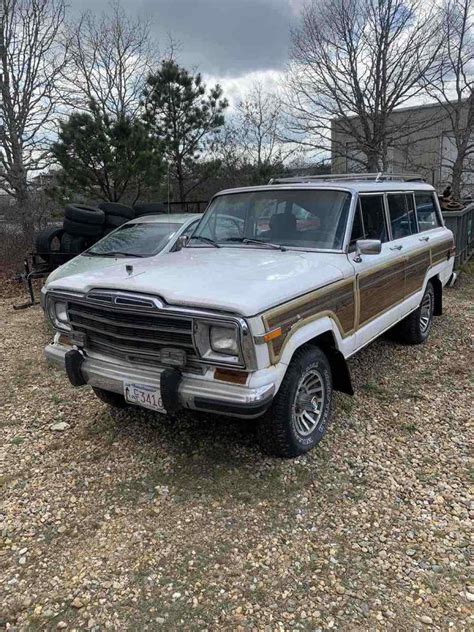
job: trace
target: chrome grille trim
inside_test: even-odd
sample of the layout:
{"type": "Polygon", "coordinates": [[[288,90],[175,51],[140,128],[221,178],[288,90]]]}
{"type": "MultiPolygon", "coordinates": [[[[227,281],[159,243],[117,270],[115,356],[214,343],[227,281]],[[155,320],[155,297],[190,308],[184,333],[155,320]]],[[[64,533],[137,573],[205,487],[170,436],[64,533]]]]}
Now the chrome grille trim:
{"type": "MultiPolygon", "coordinates": [[[[80,309],[88,307],[103,309],[107,314],[104,318],[115,322],[122,314],[141,322],[140,328],[144,330],[145,318],[159,317],[165,320],[171,320],[175,327],[178,322],[185,323],[184,328],[190,327],[190,335],[193,342],[194,357],[191,350],[183,347],[189,360],[189,365],[200,366],[231,366],[251,371],[256,370],[257,366],[255,346],[248,323],[245,318],[228,312],[197,307],[186,307],[170,305],[158,298],[126,291],[93,289],[85,293],[70,291],[66,289],[59,288],[47,291],[50,300],[64,300],[69,304],[73,303],[80,309]],[[241,349],[241,364],[237,365],[201,358],[195,348],[192,330],[195,319],[218,324],[235,323],[239,329],[241,349]],[[146,299],[153,307],[138,306],[131,303],[126,305],[113,303],[113,296],[132,298],[146,299]]],[[[141,354],[147,363],[153,360],[152,356],[141,354]]],[[[158,366],[164,366],[155,355],[154,362],[158,366]]],[[[134,362],[138,362],[138,355],[136,349],[133,354],[134,362]]],[[[119,350],[115,348],[114,355],[119,355],[119,350]]],[[[98,345],[97,339],[93,344],[98,345]]],[[[185,369],[188,370],[188,362],[185,369]]],[[[131,356],[127,350],[127,355],[131,356]]]]}
{"type": "Polygon", "coordinates": [[[85,348],[97,349],[112,355],[118,355],[127,359],[134,358],[154,361],[159,364],[161,350],[165,348],[177,348],[186,351],[186,365],[190,361],[197,361],[197,355],[194,346],[192,331],[192,319],[181,316],[164,315],[157,311],[153,313],[135,313],[115,303],[112,305],[108,304],[86,303],[69,299],[67,303],[70,323],[74,331],[84,333],[86,337],[85,348]]]}

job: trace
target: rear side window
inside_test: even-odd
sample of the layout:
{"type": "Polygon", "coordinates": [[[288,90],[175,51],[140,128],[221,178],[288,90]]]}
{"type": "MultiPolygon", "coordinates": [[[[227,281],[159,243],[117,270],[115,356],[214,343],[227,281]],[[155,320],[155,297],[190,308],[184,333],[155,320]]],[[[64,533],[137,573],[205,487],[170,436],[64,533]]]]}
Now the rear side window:
{"type": "Polygon", "coordinates": [[[360,196],[360,204],[361,216],[364,234],[365,239],[377,239],[383,242],[387,242],[387,230],[384,209],[384,200],[382,195],[371,195],[369,196],[360,196]]]}
{"type": "Polygon", "coordinates": [[[415,198],[416,210],[419,228],[420,231],[426,231],[437,227],[441,225],[435,204],[433,194],[429,193],[423,193],[415,193],[415,198]]]}
{"type": "Polygon", "coordinates": [[[387,194],[390,221],[392,233],[392,237],[394,240],[405,237],[417,232],[415,213],[412,194],[396,193],[396,194],[387,194]]]}

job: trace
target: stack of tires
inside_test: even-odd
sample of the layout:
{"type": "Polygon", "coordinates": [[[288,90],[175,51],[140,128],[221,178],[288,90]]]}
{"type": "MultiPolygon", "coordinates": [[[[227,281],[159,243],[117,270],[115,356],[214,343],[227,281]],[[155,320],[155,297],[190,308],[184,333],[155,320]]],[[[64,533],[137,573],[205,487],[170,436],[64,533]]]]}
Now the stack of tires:
{"type": "Polygon", "coordinates": [[[107,234],[128,221],[135,218],[136,216],[134,209],[128,206],[117,203],[107,202],[103,202],[98,205],[98,208],[104,213],[104,234],[107,234]]]}
{"type": "Polygon", "coordinates": [[[102,202],[97,207],[80,204],[70,204],[65,207],[63,227],[49,226],[39,233],[36,239],[36,251],[46,263],[52,266],[60,265],[84,251],[108,233],[135,217],[135,212],[133,208],[118,203],[102,202]]]}
{"type": "Polygon", "coordinates": [[[104,236],[134,218],[165,213],[167,208],[164,203],[136,203],[133,208],[122,204],[109,202],[100,202],[97,207],[81,204],[70,204],[65,207],[63,227],[51,226],[46,228],[38,234],[36,241],[36,251],[46,263],[52,266],[60,265],[84,251],[104,236]]]}

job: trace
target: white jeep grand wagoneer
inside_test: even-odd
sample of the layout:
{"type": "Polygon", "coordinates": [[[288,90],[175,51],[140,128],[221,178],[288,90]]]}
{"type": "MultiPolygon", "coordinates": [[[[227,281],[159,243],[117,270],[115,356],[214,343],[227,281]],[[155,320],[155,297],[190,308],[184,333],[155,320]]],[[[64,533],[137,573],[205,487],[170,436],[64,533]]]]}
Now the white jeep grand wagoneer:
{"type": "Polygon", "coordinates": [[[346,359],[393,326],[402,340],[414,345],[427,339],[434,315],[442,314],[442,289],[453,277],[454,246],[452,233],[444,227],[435,190],[416,176],[367,175],[276,179],[266,186],[225,190],[215,196],[193,234],[182,249],[163,257],[117,258],[116,264],[53,280],[43,288],[43,306],[56,331],[53,343],[46,347],[47,359],[64,367],[73,386],[90,385],[98,397],[113,406],[140,405],[164,414],[184,408],[258,420],[263,446],[276,455],[291,457],[305,453],[319,442],[328,427],[333,389],[353,393],[346,359]]]}

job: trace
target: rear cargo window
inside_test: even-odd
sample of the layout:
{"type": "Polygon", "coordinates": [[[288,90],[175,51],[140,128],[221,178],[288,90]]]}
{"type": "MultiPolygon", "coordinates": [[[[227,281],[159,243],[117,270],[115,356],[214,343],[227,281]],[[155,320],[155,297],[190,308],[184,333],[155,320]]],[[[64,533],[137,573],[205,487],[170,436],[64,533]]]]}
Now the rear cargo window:
{"type": "Polygon", "coordinates": [[[433,194],[429,193],[415,193],[416,212],[417,214],[419,229],[421,232],[435,228],[441,225],[436,207],[433,194]]]}

